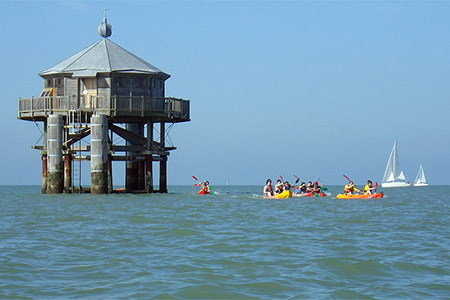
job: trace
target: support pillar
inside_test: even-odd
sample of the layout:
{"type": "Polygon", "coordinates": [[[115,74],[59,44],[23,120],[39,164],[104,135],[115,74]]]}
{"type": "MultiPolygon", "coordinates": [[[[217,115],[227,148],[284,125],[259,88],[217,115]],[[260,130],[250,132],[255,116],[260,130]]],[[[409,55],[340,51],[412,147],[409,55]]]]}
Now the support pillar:
{"type": "Polygon", "coordinates": [[[141,190],[139,191],[145,190],[145,184],[146,186],[145,177],[145,173],[146,175],[145,168],[145,160],[139,160],[138,163],[138,190],[141,190]]]}
{"type": "Polygon", "coordinates": [[[70,154],[66,154],[63,156],[64,164],[64,189],[65,193],[71,193],[72,191],[72,155],[70,154]]]}
{"type": "Polygon", "coordinates": [[[148,193],[153,193],[153,188],[154,190],[153,183],[153,168],[152,170],[153,164],[153,160],[152,155],[146,155],[145,158],[146,182],[145,191],[148,193]]]}
{"type": "Polygon", "coordinates": [[[112,193],[113,191],[113,186],[112,169],[112,159],[111,155],[108,155],[107,167],[108,181],[108,193],[112,193]]]}
{"type": "Polygon", "coordinates": [[[159,192],[162,193],[166,193],[168,192],[167,187],[167,156],[165,155],[163,156],[161,156],[160,167],[160,175],[159,192]]]}
{"type": "Polygon", "coordinates": [[[91,117],[91,194],[104,194],[108,192],[108,168],[107,164],[108,152],[108,123],[106,115],[102,114],[98,115],[96,114],[91,117]]]}
{"type": "MultiPolygon", "coordinates": [[[[126,183],[125,181],[126,192],[130,192],[138,190],[138,164],[136,160],[136,152],[126,152],[127,161],[126,162],[126,183]]],[[[131,132],[137,134],[139,133],[139,124],[135,123],[126,123],[126,129],[131,132]]],[[[126,144],[128,146],[134,145],[127,141],[126,144]]]]}
{"type": "Polygon", "coordinates": [[[43,194],[47,194],[47,177],[48,173],[47,168],[47,156],[46,154],[42,154],[41,156],[42,164],[42,182],[41,193],[43,194]]]}
{"type": "Polygon", "coordinates": [[[64,188],[63,175],[62,147],[63,118],[61,115],[53,114],[48,117],[47,124],[47,193],[52,194],[62,193],[64,188]]]}

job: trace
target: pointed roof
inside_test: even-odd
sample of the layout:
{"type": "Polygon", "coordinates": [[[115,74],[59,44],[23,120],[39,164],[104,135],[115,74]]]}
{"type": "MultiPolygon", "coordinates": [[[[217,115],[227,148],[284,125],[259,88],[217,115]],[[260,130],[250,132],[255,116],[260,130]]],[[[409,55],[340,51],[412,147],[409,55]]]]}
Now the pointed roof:
{"type": "Polygon", "coordinates": [[[39,74],[41,76],[57,74],[70,74],[74,77],[95,77],[99,73],[123,72],[124,73],[155,74],[159,74],[163,76],[165,80],[171,76],[162,71],[123,48],[106,38],[103,38],[89,47],[83,50],[39,74]]]}

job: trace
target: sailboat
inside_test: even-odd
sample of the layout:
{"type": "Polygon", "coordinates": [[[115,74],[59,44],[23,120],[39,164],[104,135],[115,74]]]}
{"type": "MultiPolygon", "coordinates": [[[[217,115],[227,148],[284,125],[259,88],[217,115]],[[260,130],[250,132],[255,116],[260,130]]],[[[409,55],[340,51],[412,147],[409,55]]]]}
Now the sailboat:
{"type": "Polygon", "coordinates": [[[410,182],[406,182],[406,178],[403,172],[400,167],[397,151],[397,143],[398,142],[394,141],[394,145],[389,158],[382,181],[382,186],[383,188],[406,187],[410,187],[410,182]]]}
{"type": "Polygon", "coordinates": [[[416,187],[424,187],[428,186],[428,184],[426,180],[422,165],[420,164],[419,170],[415,180],[414,185],[416,187]]]}

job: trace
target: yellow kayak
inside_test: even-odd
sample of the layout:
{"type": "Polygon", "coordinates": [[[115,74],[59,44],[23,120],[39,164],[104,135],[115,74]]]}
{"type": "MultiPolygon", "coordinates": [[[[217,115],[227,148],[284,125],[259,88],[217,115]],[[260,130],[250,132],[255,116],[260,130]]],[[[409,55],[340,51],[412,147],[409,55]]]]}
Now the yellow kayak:
{"type": "Polygon", "coordinates": [[[286,191],[285,191],[281,193],[274,196],[266,197],[263,198],[267,199],[283,199],[292,197],[292,192],[288,190],[286,191]]]}

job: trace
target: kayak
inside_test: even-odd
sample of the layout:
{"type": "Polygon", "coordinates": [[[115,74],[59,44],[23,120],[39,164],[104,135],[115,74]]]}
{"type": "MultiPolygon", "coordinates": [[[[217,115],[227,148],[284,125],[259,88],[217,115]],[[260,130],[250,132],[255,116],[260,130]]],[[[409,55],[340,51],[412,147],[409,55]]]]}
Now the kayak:
{"type": "Polygon", "coordinates": [[[381,198],[383,197],[383,193],[381,191],[380,193],[370,194],[350,194],[352,195],[339,194],[335,197],[337,198],[342,199],[366,199],[381,198]]]}
{"type": "Polygon", "coordinates": [[[203,195],[206,194],[210,194],[212,193],[202,190],[197,193],[203,195]]]}
{"type": "Polygon", "coordinates": [[[286,191],[285,191],[279,194],[272,196],[267,197],[267,196],[263,198],[268,199],[284,199],[292,197],[292,192],[288,190],[286,191]]]}
{"type": "Polygon", "coordinates": [[[312,192],[305,194],[305,197],[322,197],[326,196],[326,194],[322,192],[318,193],[312,192]]]}
{"type": "Polygon", "coordinates": [[[330,195],[322,192],[318,193],[310,192],[309,193],[305,193],[295,194],[292,196],[299,197],[323,197],[328,196],[330,195]]]}

